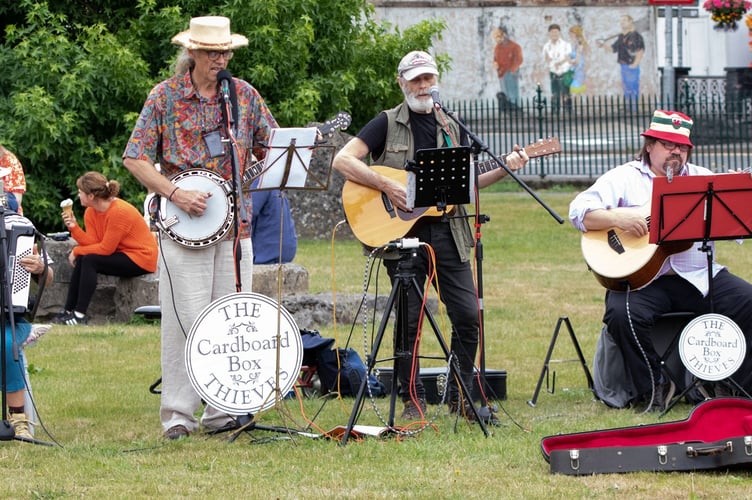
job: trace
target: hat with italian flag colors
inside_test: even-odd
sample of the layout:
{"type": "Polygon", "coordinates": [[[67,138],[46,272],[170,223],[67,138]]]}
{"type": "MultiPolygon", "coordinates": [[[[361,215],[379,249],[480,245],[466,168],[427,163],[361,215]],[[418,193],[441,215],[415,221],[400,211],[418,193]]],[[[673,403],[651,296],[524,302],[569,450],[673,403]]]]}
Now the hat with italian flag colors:
{"type": "Polygon", "coordinates": [[[686,145],[693,147],[690,137],[690,132],[693,125],[693,120],[686,115],[676,111],[656,110],[652,117],[649,129],[640,135],[644,136],[686,145]]]}

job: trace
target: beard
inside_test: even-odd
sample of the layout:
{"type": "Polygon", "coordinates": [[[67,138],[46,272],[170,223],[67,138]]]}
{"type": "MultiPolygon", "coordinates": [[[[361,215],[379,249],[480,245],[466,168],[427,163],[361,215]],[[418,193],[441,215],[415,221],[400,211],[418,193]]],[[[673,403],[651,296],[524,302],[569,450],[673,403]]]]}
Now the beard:
{"type": "Polygon", "coordinates": [[[433,109],[433,100],[429,98],[427,99],[425,96],[421,97],[417,94],[410,91],[406,84],[401,86],[405,101],[410,109],[417,113],[429,114],[433,109]]]}
{"type": "Polygon", "coordinates": [[[678,174],[683,166],[683,162],[681,156],[676,155],[672,155],[664,161],[663,168],[664,172],[667,172],[670,167],[674,174],[678,174]]]}

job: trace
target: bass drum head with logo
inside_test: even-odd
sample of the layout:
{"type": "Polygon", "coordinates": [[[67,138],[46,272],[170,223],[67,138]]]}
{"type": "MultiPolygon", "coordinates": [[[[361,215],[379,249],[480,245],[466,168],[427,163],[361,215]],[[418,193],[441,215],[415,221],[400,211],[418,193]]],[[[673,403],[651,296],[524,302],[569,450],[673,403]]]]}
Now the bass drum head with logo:
{"type": "Polygon", "coordinates": [[[682,331],[679,341],[679,352],[682,363],[690,373],[701,380],[710,381],[720,381],[733,375],[743,362],[746,351],[746,342],[742,330],[729,318],[723,315],[711,313],[699,316],[690,322],[682,331]]]}
{"type": "Polygon", "coordinates": [[[214,301],[201,312],[192,326],[186,342],[185,357],[188,374],[192,384],[203,400],[212,406],[231,415],[254,414],[274,406],[278,398],[284,398],[293,388],[297,382],[302,364],[303,350],[301,335],[292,315],[275,301],[261,294],[249,293],[233,293],[214,301]]]}

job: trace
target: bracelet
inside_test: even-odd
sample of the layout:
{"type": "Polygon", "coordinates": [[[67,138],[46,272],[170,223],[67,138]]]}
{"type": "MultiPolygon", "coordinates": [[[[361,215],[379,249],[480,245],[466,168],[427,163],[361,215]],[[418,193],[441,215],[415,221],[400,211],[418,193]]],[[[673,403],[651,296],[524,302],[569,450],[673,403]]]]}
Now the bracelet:
{"type": "Polygon", "coordinates": [[[168,201],[172,202],[172,199],[175,193],[181,187],[177,186],[172,190],[172,191],[168,197],[168,201]]]}

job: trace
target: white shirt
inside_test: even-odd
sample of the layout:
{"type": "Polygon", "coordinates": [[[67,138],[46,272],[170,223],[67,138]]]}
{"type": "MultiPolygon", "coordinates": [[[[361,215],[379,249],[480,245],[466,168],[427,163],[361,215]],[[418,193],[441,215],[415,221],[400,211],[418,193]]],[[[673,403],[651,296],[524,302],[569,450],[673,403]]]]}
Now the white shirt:
{"type": "Polygon", "coordinates": [[[563,39],[559,39],[555,43],[550,40],[544,44],[543,50],[544,58],[548,63],[549,71],[557,75],[562,75],[572,68],[570,57],[572,50],[571,44],[563,39]]]}
{"type": "MultiPolygon", "coordinates": [[[[574,227],[584,232],[588,231],[582,221],[588,212],[599,209],[609,209],[619,207],[639,207],[650,203],[652,195],[652,182],[655,175],[650,169],[648,164],[635,160],[614,168],[603,174],[591,187],[577,195],[570,205],[569,217],[574,227]]],[[[708,294],[707,254],[699,249],[703,242],[696,242],[688,250],[671,255],[664,263],[656,278],[665,274],[671,270],[688,281],[705,296],[708,294]]],[[[677,175],[713,175],[712,171],[702,167],[687,163],[677,175]]],[[[726,266],[718,265],[714,259],[712,267],[713,277],[726,266]]],[[[710,240],[709,245],[714,256],[714,242],[710,240]]]]}

